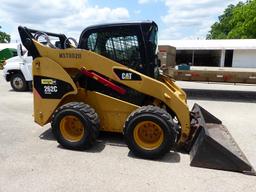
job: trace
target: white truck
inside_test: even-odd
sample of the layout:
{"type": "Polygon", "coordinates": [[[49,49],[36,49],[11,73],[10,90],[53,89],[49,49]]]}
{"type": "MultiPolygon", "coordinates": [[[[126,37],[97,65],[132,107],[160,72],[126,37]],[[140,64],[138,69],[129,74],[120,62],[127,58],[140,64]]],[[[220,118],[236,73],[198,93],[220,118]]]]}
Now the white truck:
{"type": "Polygon", "coordinates": [[[18,92],[30,90],[32,87],[32,62],[33,60],[31,56],[29,56],[27,50],[24,55],[21,46],[18,46],[17,53],[18,51],[18,56],[14,57],[11,58],[5,61],[3,71],[3,75],[6,81],[11,83],[10,84],[14,91],[20,91],[18,92]]]}

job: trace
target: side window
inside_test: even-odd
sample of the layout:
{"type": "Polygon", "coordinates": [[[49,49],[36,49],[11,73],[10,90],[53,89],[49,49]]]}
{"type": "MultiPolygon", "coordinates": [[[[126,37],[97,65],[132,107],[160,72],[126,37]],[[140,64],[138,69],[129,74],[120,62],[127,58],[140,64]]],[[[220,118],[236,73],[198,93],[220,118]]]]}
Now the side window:
{"type": "Polygon", "coordinates": [[[126,35],[128,36],[124,36],[110,37],[109,38],[106,43],[106,52],[108,56],[112,59],[116,61],[132,68],[135,68],[140,64],[141,60],[139,45],[137,36],[135,35],[126,35]]]}
{"type": "Polygon", "coordinates": [[[88,37],[87,44],[87,48],[90,50],[95,51],[96,46],[97,34],[98,33],[93,33],[88,37]]]}
{"type": "Polygon", "coordinates": [[[115,31],[104,31],[92,33],[88,36],[86,43],[86,48],[97,53],[117,62],[137,70],[141,68],[142,68],[142,64],[138,37],[133,31],[129,30],[117,30],[115,31]]]}

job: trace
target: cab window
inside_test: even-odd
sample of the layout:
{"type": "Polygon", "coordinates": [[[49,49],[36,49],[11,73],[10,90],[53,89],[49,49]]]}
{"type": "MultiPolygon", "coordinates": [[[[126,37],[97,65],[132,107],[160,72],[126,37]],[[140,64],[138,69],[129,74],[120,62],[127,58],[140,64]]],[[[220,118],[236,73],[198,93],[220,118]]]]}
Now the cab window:
{"type": "Polygon", "coordinates": [[[104,31],[93,33],[90,34],[87,39],[86,44],[86,48],[97,53],[117,62],[137,70],[141,67],[141,56],[138,37],[134,32],[127,30],[120,30],[118,31],[104,31]]]}

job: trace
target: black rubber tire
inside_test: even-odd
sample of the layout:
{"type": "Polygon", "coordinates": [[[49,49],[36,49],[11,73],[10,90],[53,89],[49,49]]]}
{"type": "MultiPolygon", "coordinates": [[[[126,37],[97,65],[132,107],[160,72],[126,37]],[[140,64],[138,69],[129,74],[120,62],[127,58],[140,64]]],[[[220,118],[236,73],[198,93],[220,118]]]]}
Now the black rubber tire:
{"type": "Polygon", "coordinates": [[[175,145],[177,138],[177,132],[176,132],[173,120],[170,114],[166,111],[156,106],[150,106],[152,105],[148,106],[144,106],[139,108],[132,113],[130,114],[125,123],[124,132],[125,139],[128,146],[135,156],[148,159],[154,159],[158,158],[162,156],[171,150],[171,148],[175,145]],[[140,147],[136,142],[134,138],[133,133],[135,128],[138,123],[139,123],[143,121],[152,121],[160,126],[164,134],[164,138],[162,143],[158,148],[151,150],[147,150],[140,147]]]}
{"type": "Polygon", "coordinates": [[[59,144],[68,149],[77,150],[82,150],[89,149],[94,143],[99,134],[99,118],[95,110],[88,105],[84,103],[80,102],[72,102],[66,104],[62,106],[58,109],[55,112],[53,116],[51,126],[52,124],[52,131],[55,137],[59,144]],[[73,115],[79,118],[86,128],[84,136],[82,137],[80,141],[75,142],[71,142],[65,139],[62,135],[60,129],[60,123],[62,119],[62,118],[67,115],[73,115]]]}
{"type": "Polygon", "coordinates": [[[10,79],[10,81],[11,87],[12,87],[14,91],[20,92],[27,91],[28,89],[28,85],[23,75],[19,73],[16,73],[12,75],[10,79]],[[15,83],[15,79],[16,79],[19,78],[22,82],[22,86],[20,87],[16,86],[15,83]]]}

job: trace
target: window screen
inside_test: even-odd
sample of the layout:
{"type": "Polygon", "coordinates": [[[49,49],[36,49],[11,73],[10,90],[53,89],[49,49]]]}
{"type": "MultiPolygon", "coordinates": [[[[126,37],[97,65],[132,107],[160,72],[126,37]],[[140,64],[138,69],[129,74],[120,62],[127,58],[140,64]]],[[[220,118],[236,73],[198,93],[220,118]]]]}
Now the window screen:
{"type": "Polygon", "coordinates": [[[88,38],[87,46],[89,50],[95,51],[96,45],[97,34],[96,33],[92,33],[88,38]]]}
{"type": "Polygon", "coordinates": [[[87,48],[95,52],[113,60],[130,67],[136,69],[140,64],[141,66],[141,58],[139,46],[139,43],[137,35],[132,34],[126,31],[122,31],[118,32],[103,32],[93,33],[88,37],[87,44],[87,48]]]}

